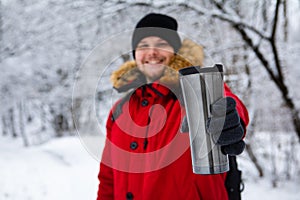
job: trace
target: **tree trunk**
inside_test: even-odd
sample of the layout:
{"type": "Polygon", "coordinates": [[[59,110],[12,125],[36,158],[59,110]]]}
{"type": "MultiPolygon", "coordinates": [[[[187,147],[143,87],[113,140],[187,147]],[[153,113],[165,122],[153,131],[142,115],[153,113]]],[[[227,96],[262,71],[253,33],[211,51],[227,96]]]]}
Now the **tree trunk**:
{"type": "MultiPolygon", "coordinates": [[[[0,0],[0,44],[3,44],[3,23],[2,12],[3,14],[2,9],[3,9],[2,6],[2,0],[0,0]]],[[[4,48],[3,50],[3,45],[0,45],[0,63],[2,62],[3,58],[2,59],[3,52],[4,48]]]]}
{"type": "Polygon", "coordinates": [[[253,151],[251,144],[253,144],[253,143],[252,139],[255,133],[256,119],[256,109],[255,107],[256,103],[255,98],[256,94],[253,94],[252,83],[252,78],[251,67],[248,65],[249,61],[248,52],[247,54],[248,49],[246,45],[244,45],[244,55],[243,59],[245,64],[245,71],[248,77],[247,90],[246,99],[248,100],[247,103],[249,105],[248,110],[249,111],[250,123],[247,129],[246,144],[246,152],[248,153],[249,157],[258,171],[259,177],[263,177],[264,175],[263,170],[258,160],[253,151]]]}
{"type": "Polygon", "coordinates": [[[298,142],[300,142],[300,124],[299,111],[295,109],[291,109],[293,122],[294,126],[295,129],[298,136],[298,142]]]}
{"type": "Polygon", "coordinates": [[[43,104],[41,104],[41,105],[40,111],[41,109],[40,113],[42,126],[41,124],[41,132],[44,132],[46,129],[46,125],[47,121],[46,116],[47,118],[45,108],[43,104]]]}
{"type": "Polygon", "coordinates": [[[10,129],[11,127],[11,132],[13,137],[17,137],[17,135],[15,125],[14,114],[14,110],[15,109],[11,108],[9,110],[10,126],[11,126],[10,129]]]}
{"type": "Polygon", "coordinates": [[[252,149],[252,147],[250,143],[247,143],[246,146],[246,151],[248,154],[251,160],[255,166],[259,174],[259,177],[263,177],[264,175],[264,174],[263,170],[258,161],[252,149]]]}
{"type": "Polygon", "coordinates": [[[69,129],[69,127],[67,119],[63,114],[59,114],[55,116],[54,123],[55,124],[56,136],[59,137],[63,136],[64,131],[70,130],[69,129]]]}
{"type": "Polygon", "coordinates": [[[287,1],[285,0],[283,0],[283,9],[284,25],[284,34],[283,32],[284,36],[284,41],[287,42],[288,38],[288,18],[287,11],[288,13],[287,8],[287,1]]]}
{"type": "Polygon", "coordinates": [[[254,153],[251,145],[252,143],[252,138],[254,134],[255,130],[256,118],[255,110],[253,114],[251,117],[251,123],[248,127],[247,131],[246,144],[246,151],[248,154],[250,158],[257,170],[259,174],[259,177],[263,177],[264,175],[263,169],[259,163],[259,162],[254,153]],[[250,142],[247,142],[248,141],[250,142]]]}
{"type": "MultiPolygon", "coordinates": [[[[289,89],[284,80],[284,76],[282,72],[283,68],[282,63],[280,62],[278,49],[276,45],[276,32],[278,27],[280,10],[281,0],[277,0],[272,21],[271,34],[270,36],[266,36],[263,32],[250,25],[237,22],[218,14],[211,16],[230,23],[233,28],[240,34],[242,38],[249,48],[253,51],[257,58],[262,64],[263,67],[265,68],[271,79],[275,84],[279,90],[285,103],[289,109],[291,114],[291,118],[293,122],[293,125],[298,137],[298,141],[300,142],[300,125],[299,110],[295,106],[294,100],[289,97],[289,89]],[[252,33],[259,37],[269,45],[271,49],[272,60],[267,60],[267,52],[263,52],[260,48],[260,43],[255,44],[253,38],[246,31],[252,31],[252,33]],[[274,67],[272,64],[274,61],[274,67]]],[[[222,13],[227,14],[226,10],[217,2],[213,1],[214,4],[222,13]]],[[[263,4],[263,11],[262,9],[263,20],[267,20],[266,8],[267,10],[266,4],[263,4]]],[[[263,29],[264,30],[268,29],[266,27],[268,23],[265,22],[263,29]]],[[[285,1],[283,6],[287,6],[285,1]]],[[[283,15],[286,11],[284,7],[283,15]]],[[[287,18],[285,21],[287,22],[287,18]]]]}
{"type": "Polygon", "coordinates": [[[246,32],[242,27],[237,25],[233,25],[233,26],[241,36],[250,49],[252,49],[258,59],[259,59],[269,75],[271,79],[275,84],[279,90],[285,103],[291,114],[291,118],[293,122],[294,128],[299,140],[298,140],[300,143],[300,124],[299,111],[296,109],[294,101],[289,96],[289,91],[287,85],[285,84],[283,76],[281,72],[282,68],[278,58],[278,51],[274,39],[269,38],[268,42],[271,46],[273,55],[276,59],[275,60],[276,69],[278,70],[278,75],[275,75],[274,71],[272,71],[272,68],[269,61],[265,58],[264,54],[261,51],[253,42],[246,32]]]}
{"type": "Polygon", "coordinates": [[[26,133],[25,134],[24,118],[24,106],[22,100],[19,104],[19,116],[20,120],[19,118],[20,128],[20,135],[22,136],[25,148],[26,147],[30,146],[29,145],[28,139],[26,133]]]}
{"type": "Polygon", "coordinates": [[[2,115],[2,135],[5,136],[7,135],[7,132],[8,128],[6,119],[5,115],[2,115]]]}
{"type": "Polygon", "coordinates": [[[278,175],[278,171],[277,166],[276,159],[278,156],[278,146],[275,144],[279,144],[278,139],[276,135],[272,134],[270,139],[271,145],[273,148],[271,152],[270,150],[271,167],[271,180],[273,189],[278,187],[278,179],[279,179],[278,175]]]}

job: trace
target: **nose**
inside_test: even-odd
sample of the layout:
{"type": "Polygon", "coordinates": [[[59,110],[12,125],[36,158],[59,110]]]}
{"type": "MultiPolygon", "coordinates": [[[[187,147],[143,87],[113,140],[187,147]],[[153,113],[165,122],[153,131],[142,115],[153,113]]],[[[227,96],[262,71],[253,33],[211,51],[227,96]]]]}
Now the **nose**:
{"type": "Polygon", "coordinates": [[[149,56],[150,55],[153,56],[153,55],[157,55],[159,50],[157,48],[153,47],[152,47],[150,48],[149,48],[147,52],[149,56]]]}

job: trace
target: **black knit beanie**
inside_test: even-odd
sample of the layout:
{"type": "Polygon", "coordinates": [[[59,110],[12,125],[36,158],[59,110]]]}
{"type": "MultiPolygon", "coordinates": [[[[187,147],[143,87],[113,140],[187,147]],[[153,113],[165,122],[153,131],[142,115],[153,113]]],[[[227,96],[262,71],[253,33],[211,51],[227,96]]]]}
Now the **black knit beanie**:
{"type": "Polygon", "coordinates": [[[167,41],[174,49],[175,53],[177,52],[181,45],[181,41],[179,36],[177,32],[178,24],[177,26],[177,21],[173,18],[169,16],[161,14],[154,13],[150,13],[142,18],[137,24],[133,33],[132,40],[132,44],[133,56],[135,59],[135,50],[138,44],[143,38],[151,36],[156,36],[161,38],[167,41]]]}

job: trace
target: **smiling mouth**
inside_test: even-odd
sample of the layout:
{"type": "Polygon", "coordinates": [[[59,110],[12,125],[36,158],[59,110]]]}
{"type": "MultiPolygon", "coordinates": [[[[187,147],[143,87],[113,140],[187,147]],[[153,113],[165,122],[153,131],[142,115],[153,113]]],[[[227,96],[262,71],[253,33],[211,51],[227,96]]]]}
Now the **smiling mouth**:
{"type": "Polygon", "coordinates": [[[157,60],[153,60],[145,61],[144,64],[151,65],[155,66],[164,64],[164,59],[155,59],[157,60]]]}

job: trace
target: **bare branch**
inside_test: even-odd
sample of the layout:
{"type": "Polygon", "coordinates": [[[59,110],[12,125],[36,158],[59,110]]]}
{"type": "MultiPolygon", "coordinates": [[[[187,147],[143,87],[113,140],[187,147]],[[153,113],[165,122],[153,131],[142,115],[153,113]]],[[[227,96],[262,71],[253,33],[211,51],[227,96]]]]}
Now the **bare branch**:
{"type": "MultiPolygon", "coordinates": [[[[242,21],[240,17],[236,16],[235,19],[232,15],[226,14],[226,12],[222,13],[211,10],[198,5],[187,1],[185,2],[178,2],[159,4],[149,3],[142,1],[137,1],[133,2],[126,2],[127,4],[128,5],[117,10],[119,11],[126,8],[126,7],[137,6],[143,6],[150,7],[158,9],[162,9],[167,7],[176,5],[179,7],[185,8],[194,11],[200,15],[204,15],[206,16],[220,19],[220,20],[228,22],[234,25],[239,25],[237,26],[243,27],[252,31],[264,39],[269,39],[269,36],[265,35],[265,33],[261,32],[254,27],[249,25],[245,22],[242,21]]],[[[122,4],[122,0],[118,3],[122,4]]],[[[221,8],[221,5],[217,6],[221,8]]],[[[219,3],[214,2],[217,4],[219,3]]]]}
{"type": "Polygon", "coordinates": [[[254,27],[249,25],[245,22],[243,22],[241,18],[237,15],[233,17],[232,14],[228,14],[228,13],[221,4],[215,1],[212,1],[216,8],[222,12],[223,13],[219,13],[210,11],[202,12],[204,14],[209,15],[212,17],[217,18],[223,21],[225,21],[233,25],[243,27],[252,31],[264,39],[269,39],[269,36],[266,35],[262,32],[261,32],[254,27]]]}
{"type": "Polygon", "coordinates": [[[276,5],[274,18],[272,31],[271,36],[270,40],[271,38],[271,40],[275,40],[276,36],[276,32],[278,21],[279,10],[280,2],[282,0],[277,0],[276,5]]]}
{"type": "Polygon", "coordinates": [[[275,10],[273,26],[272,33],[270,39],[270,41],[274,57],[274,60],[276,68],[278,73],[278,77],[282,83],[284,81],[284,77],[283,76],[282,71],[278,54],[278,51],[276,45],[276,33],[278,21],[279,9],[280,4],[280,0],[277,0],[276,4],[276,8],[275,10]]]}
{"type": "Polygon", "coordinates": [[[263,54],[259,49],[257,46],[255,46],[252,40],[248,35],[245,30],[241,26],[237,25],[233,25],[233,29],[234,27],[241,35],[243,39],[253,51],[262,63],[265,68],[270,75],[273,81],[278,82],[277,84],[281,84],[277,81],[277,78],[275,74],[273,72],[270,66],[268,61],[267,60],[263,55],[263,54]]]}

